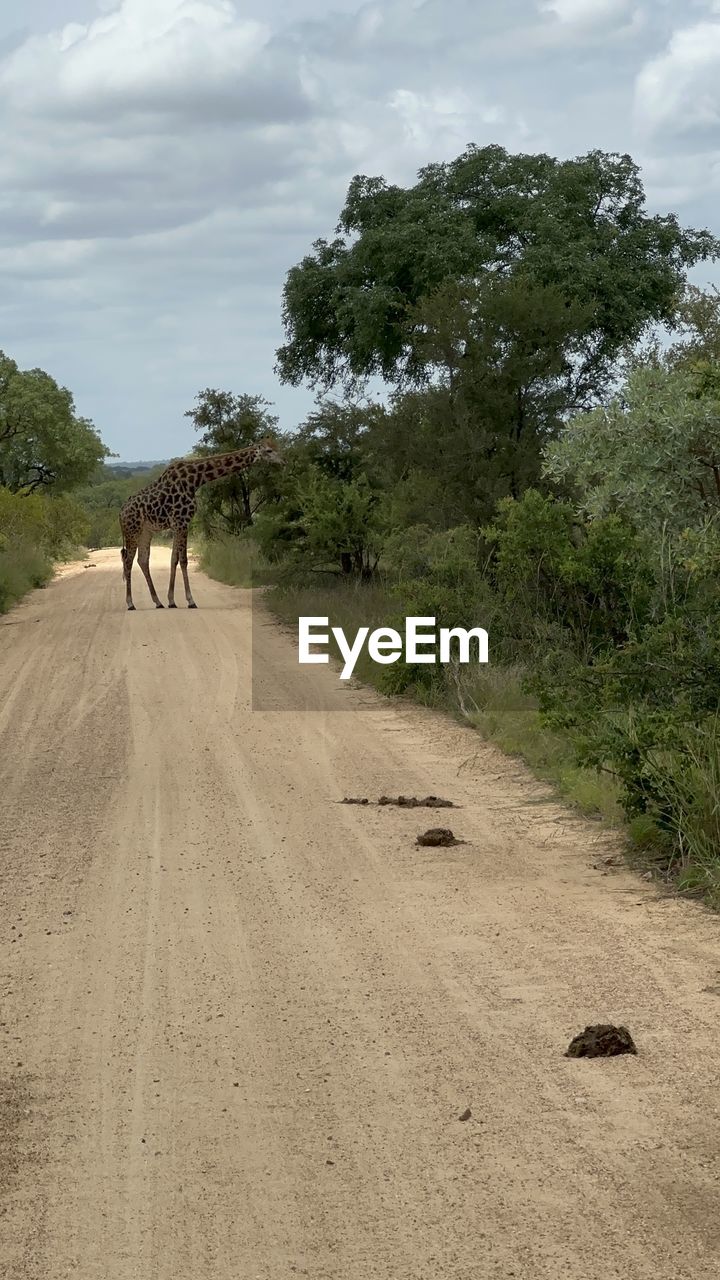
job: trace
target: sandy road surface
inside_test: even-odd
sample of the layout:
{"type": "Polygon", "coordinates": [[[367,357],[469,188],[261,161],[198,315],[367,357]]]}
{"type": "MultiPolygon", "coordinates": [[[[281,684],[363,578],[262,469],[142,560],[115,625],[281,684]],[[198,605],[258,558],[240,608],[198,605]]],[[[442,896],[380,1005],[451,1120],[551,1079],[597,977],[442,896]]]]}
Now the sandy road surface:
{"type": "MultiPolygon", "coordinates": [[[[138,580],[136,614],[126,615],[118,555],[96,552],[92,569],[67,574],[0,621],[1,986],[0,1046],[0,1273],[9,1280],[267,1280],[438,1280],[443,1277],[556,1279],[716,1277],[720,1266],[720,923],[694,906],[657,900],[650,888],[622,871],[603,875],[591,866],[602,851],[597,831],[545,802],[523,773],[467,732],[417,709],[388,706],[365,690],[336,692],[335,677],[323,669],[297,670],[289,638],[267,621],[256,622],[255,687],[277,700],[278,711],[250,712],[250,597],[195,575],[199,611],[155,612],[138,580]],[[413,838],[436,814],[338,805],[343,794],[442,793],[462,805],[451,824],[468,843],[449,850],[418,850],[413,838]],[[626,1021],[641,1048],[638,1058],[571,1062],[561,1053],[586,1020],[626,1021]],[[296,708],[322,688],[329,709],[303,713],[296,708]]],[[[166,579],[167,552],[153,553],[159,579],[166,579]]]]}

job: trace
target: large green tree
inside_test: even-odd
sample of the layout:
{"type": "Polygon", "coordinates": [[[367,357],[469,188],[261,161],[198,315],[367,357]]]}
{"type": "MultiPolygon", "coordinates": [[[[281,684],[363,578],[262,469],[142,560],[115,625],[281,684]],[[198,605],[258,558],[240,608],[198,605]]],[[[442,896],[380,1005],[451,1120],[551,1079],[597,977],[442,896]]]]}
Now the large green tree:
{"type": "Polygon", "coordinates": [[[40,489],[51,489],[60,492],[84,483],[91,477],[100,461],[110,454],[92,423],[76,414],[72,394],[41,369],[21,371],[14,360],[0,352],[0,484],[13,492],[30,493],[40,489]]]}
{"type": "MultiPolygon", "coordinates": [[[[283,380],[297,385],[303,380],[327,386],[377,375],[395,383],[428,378],[435,358],[418,310],[450,283],[469,291],[489,284],[552,291],[573,314],[561,347],[571,406],[580,406],[598,391],[620,349],[638,339],[651,323],[672,321],[687,267],[720,252],[720,243],[706,231],[684,230],[675,216],[648,216],[638,169],[630,157],[596,152],[565,162],[546,155],[511,155],[499,146],[471,147],[453,162],[425,167],[415,185],[406,189],[376,177],[359,176],[352,180],[334,240],[318,239],[309,255],[289,272],[284,293],[285,345],[278,350],[278,370],[283,380]]],[[[554,319],[550,347],[555,349],[557,324],[554,319]]],[[[510,333],[505,353],[513,354],[510,333]]]]}

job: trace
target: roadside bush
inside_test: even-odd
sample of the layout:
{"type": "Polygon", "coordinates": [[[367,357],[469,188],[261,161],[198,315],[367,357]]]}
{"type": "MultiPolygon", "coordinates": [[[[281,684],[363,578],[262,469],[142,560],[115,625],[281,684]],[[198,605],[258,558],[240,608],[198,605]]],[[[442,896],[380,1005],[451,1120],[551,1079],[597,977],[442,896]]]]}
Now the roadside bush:
{"type": "Polygon", "coordinates": [[[79,545],[84,543],[88,530],[88,520],[82,508],[75,500],[64,494],[55,497],[37,493],[25,495],[14,494],[0,487],[0,535],[8,547],[16,542],[36,546],[49,557],[61,559],[72,555],[79,545]]]}
{"type": "Polygon", "coordinates": [[[500,504],[496,520],[483,531],[493,550],[489,574],[503,603],[506,622],[520,651],[546,648],[550,632],[556,648],[591,660],[598,651],[624,643],[649,613],[652,590],[652,573],[644,539],[616,514],[592,521],[578,519],[570,504],[528,490],[521,500],[507,499],[500,504]]]}
{"type": "Polygon", "coordinates": [[[41,494],[16,495],[0,487],[0,612],[5,611],[31,588],[43,585],[52,575],[52,560],[71,557],[86,537],[88,524],[82,508],[68,495],[48,496],[41,494]]]}
{"type": "Polygon", "coordinates": [[[23,542],[6,543],[0,534],[0,613],[5,612],[32,588],[43,586],[52,576],[53,569],[51,561],[38,548],[23,542]]]}
{"type": "MultiPolygon", "coordinates": [[[[478,626],[492,632],[491,619],[497,612],[492,590],[482,575],[480,565],[482,542],[478,533],[469,526],[464,525],[438,533],[424,526],[413,526],[406,541],[403,531],[396,531],[387,538],[383,563],[390,585],[391,618],[385,623],[403,632],[406,616],[435,617],[437,627],[478,626]]],[[[395,694],[411,690],[425,699],[446,687],[448,673],[439,665],[416,664],[400,661],[383,669],[378,683],[384,691],[395,694]]]]}

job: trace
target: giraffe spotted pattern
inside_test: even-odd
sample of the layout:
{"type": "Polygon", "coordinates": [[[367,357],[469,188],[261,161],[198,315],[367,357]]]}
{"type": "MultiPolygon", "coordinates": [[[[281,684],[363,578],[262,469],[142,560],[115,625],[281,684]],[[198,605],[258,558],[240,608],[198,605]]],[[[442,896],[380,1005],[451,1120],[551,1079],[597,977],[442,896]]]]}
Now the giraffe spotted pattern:
{"type": "Polygon", "coordinates": [[[189,586],[187,546],[188,527],[196,509],[195,494],[201,486],[226,476],[246,471],[257,462],[284,464],[284,459],[272,439],[265,439],[245,449],[194,460],[181,460],[170,464],[159,478],[127,500],[121,509],[120,524],[123,537],[122,557],[126,587],[126,602],[128,610],[134,610],[131,586],[132,565],[136,554],[156,608],[163,608],[154,586],[149,570],[150,547],[153,533],[172,530],[173,538],[168,598],[168,606],[175,609],[174,588],[177,567],[180,563],[188,608],[196,608],[189,586]]]}

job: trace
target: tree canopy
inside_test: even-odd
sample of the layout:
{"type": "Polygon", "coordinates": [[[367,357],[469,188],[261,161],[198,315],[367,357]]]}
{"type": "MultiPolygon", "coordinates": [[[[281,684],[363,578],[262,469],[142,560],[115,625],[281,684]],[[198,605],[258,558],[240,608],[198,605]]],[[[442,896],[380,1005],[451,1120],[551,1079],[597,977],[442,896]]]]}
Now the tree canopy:
{"type": "Polygon", "coordinates": [[[76,414],[72,394],[41,369],[20,370],[15,361],[0,351],[0,484],[13,492],[31,493],[43,487],[63,491],[88,481],[100,460],[110,454],[92,423],[76,414]]]}
{"type": "MultiPolygon", "coordinates": [[[[450,283],[468,293],[492,282],[497,296],[520,281],[530,290],[552,290],[572,315],[560,347],[575,406],[594,394],[622,346],[636,341],[652,322],[672,322],[687,267],[720,253],[720,244],[709,232],[682,229],[675,215],[648,216],[638,167],[629,156],[595,152],[564,162],[545,155],[512,155],[499,146],[470,147],[453,162],[424,167],[415,186],[403,188],[378,177],[356,176],[351,183],[334,240],[316,240],[312,252],[288,273],[284,294],[285,344],[277,351],[279,377],[295,386],[304,380],[327,387],[377,375],[396,383],[426,379],[434,363],[420,309],[450,283]]],[[[558,342],[555,322],[549,344],[558,342]]],[[[504,344],[512,351],[511,333],[504,344]]]]}

